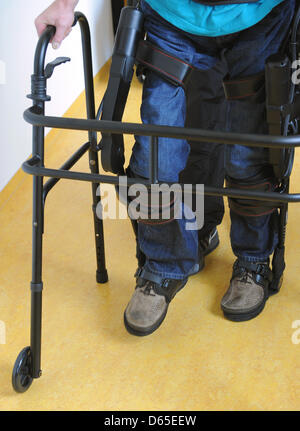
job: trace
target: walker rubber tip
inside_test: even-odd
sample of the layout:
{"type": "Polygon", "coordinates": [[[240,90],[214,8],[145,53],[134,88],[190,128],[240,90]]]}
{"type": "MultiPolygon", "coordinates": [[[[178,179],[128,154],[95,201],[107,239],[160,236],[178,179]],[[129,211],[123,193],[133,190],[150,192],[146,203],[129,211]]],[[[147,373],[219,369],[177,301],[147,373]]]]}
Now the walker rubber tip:
{"type": "Polygon", "coordinates": [[[97,283],[99,283],[103,284],[107,282],[108,280],[108,275],[107,270],[103,271],[101,271],[101,272],[97,270],[96,273],[96,279],[97,283]]]}

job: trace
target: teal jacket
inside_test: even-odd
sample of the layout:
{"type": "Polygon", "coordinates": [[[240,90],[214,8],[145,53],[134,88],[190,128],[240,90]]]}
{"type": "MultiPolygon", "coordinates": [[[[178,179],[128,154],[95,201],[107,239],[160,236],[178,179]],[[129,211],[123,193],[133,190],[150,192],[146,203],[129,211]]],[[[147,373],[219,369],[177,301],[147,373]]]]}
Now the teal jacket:
{"type": "Polygon", "coordinates": [[[198,3],[193,0],[146,0],[149,5],[162,17],[175,26],[187,32],[198,35],[215,37],[233,33],[243,30],[252,26],[260,21],[276,6],[285,0],[260,0],[250,3],[210,6],[198,3]]]}

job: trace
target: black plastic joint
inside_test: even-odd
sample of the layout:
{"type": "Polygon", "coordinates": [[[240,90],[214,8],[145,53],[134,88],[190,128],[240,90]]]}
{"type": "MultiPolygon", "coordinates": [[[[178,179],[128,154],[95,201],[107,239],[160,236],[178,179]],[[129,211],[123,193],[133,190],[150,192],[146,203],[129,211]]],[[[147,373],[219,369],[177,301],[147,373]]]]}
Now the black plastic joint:
{"type": "Polygon", "coordinates": [[[31,282],[31,291],[34,293],[38,293],[42,292],[43,288],[43,283],[35,283],[31,282]]]}
{"type": "Polygon", "coordinates": [[[47,79],[45,76],[41,76],[33,74],[32,76],[31,74],[31,89],[32,93],[29,95],[27,95],[27,98],[37,101],[43,102],[52,100],[51,99],[51,97],[46,94],[46,89],[47,79]]]}

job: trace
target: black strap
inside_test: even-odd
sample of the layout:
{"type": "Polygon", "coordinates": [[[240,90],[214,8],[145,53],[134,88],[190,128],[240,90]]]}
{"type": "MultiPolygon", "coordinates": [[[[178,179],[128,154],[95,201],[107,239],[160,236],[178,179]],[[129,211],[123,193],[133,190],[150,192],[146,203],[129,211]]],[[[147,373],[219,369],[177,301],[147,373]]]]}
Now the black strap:
{"type": "Polygon", "coordinates": [[[144,68],[149,69],[157,73],[173,84],[179,86],[185,87],[194,69],[189,63],[182,61],[182,60],[159,48],[147,41],[143,40],[139,42],[136,59],[137,63],[143,66],[144,68]]]}
{"type": "Polygon", "coordinates": [[[165,297],[167,303],[170,303],[175,295],[185,283],[186,283],[187,279],[180,280],[163,278],[161,276],[152,273],[141,268],[138,268],[135,275],[137,279],[137,283],[136,288],[143,287],[145,283],[150,282],[155,293],[165,297]]]}
{"type": "MultiPolygon", "coordinates": [[[[278,206],[279,205],[274,202],[236,198],[228,198],[229,208],[234,212],[240,215],[257,217],[273,213],[278,206]]],[[[267,179],[263,181],[257,183],[249,184],[243,184],[242,181],[238,181],[227,177],[226,180],[227,187],[232,188],[230,187],[237,188],[243,190],[247,190],[263,192],[268,192],[276,190],[276,185],[272,179],[267,179]]]]}
{"type": "Polygon", "coordinates": [[[233,267],[233,272],[232,279],[238,276],[239,277],[244,275],[247,270],[252,272],[253,279],[259,284],[265,286],[269,286],[273,279],[273,274],[268,264],[264,263],[243,261],[236,260],[233,267]]]}
{"type": "Polygon", "coordinates": [[[247,77],[230,80],[224,80],[223,83],[226,99],[229,100],[252,99],[254,102],[258,95],[260,98],[260,91],[264,88],[265,78],[265,72],[263,72],[247,77]]]}

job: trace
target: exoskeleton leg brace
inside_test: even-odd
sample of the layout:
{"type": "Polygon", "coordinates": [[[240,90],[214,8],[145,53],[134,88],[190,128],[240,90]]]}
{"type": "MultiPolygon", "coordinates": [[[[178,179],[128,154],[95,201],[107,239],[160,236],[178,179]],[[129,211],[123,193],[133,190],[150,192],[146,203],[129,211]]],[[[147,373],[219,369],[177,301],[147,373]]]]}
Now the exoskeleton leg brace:
{"type": "MultiPolygon", "coordinates": [[[[143,14],[138,8],[130,7],[125,7],[122,11],[116,38],[109,81],[103,104],[102,119],[121,121],[123,114],[133,74],[133,67],[136,62],[139,74],[149,70],[156,73],[173,84],[184,88],[193,73],[193,66],[173,56],[150,43],[144,39],[143,20],[143,14]]],[[[300,13],[297,11],[288,41],[285,45],[283,52],[271,57],[267,62],[265,71],[250,77],[223,82],[225,94],[228,100],[246,100],[256,103],[266,100],[266,111],[270,134],[285,135],[298,132],[297,123],[300,110],[299,98],[295,90],[296,86],[291,86],[291,63],[297,57],[296,42],[300,13]]],[[[228,185],[237,188],[248,188],[259,191],[266,191],[275,190],[282,192],[288,191],[289,179],[293,163],[293,151],[285,150],[269,149],[270,164],[273,168],[274,176],[243,184],[231,178],[227,179],[228,185]]],[[[100,144],[103,169],[118,174],[124,174],[124,153],[123,136],[104,134],[100,144]]],[[[281,205],[279,219],[279,243],[273,257],[273,292],[279,291],[284,266],[284,244],[287,209],[287,205],[281,205]]],[[[242,214],[257,216],[274,212],[279,205],[265,204],[260,201],[233,199],[229,198],[229,204],[231,209],[242,214]]],[[[142,222],[154,222],[149,218],[145,217],[142,222]]],[[[164,209],[160,208],[159,213],[164,209]]]]}
{"type": "MultiPolygon", "coordinates": [[[[297,46],[297,37],[300,18],[300,8],[296,12],[291,30],[280,52],[269,57],[266,62],[265,73],[256,75],[242,80],[236,80],[224,83],[225,94],[229,100],[248,100],[259,102],[265,93],[267,119],[269,134],[286,136],[299,133],[298,122],[300,115],[299,90],[292,78],[293,71],[292,66],[298,57],[297,46]]],[[[246,184],[227,178],[228,187],[245,188],[260,191],[276,191],[280,193],[289,192],[289,178],[292,170],[294,157],[294,150],[269,148],[269,160],[273,170],[274,176],[265,178],[258,181],[252,180],[246,184]]],[[[273,278],[269,288],[270,293],[277,293],[281,286],[283,272],[285,268],[284,254],[285,250],[285,238],[288,204],[283,204],[279,207],[278,222],[278,244],[273,254],[272,265],[273,278]]],[[[232,211],[245,216],[259,216],[277,212],[278,205],[266,202],[241,199],[235,199],[229,198],[229,205],[232,211]]]]}

